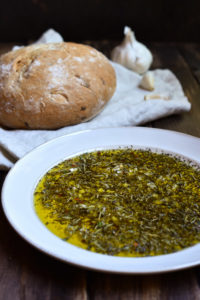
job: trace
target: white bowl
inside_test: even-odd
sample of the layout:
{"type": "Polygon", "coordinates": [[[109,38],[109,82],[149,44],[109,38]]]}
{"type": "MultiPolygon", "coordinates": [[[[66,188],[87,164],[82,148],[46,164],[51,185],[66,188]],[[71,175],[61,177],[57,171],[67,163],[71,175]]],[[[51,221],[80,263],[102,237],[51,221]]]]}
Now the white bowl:
{"type": "Polygon", "coordinates": [[[133,274],[153,273],[170,271],[198,265],[200,262],[200,244],[185,249],[172,254],[163,255],[151,257],[118,257],[95,253],[79,248],[62,240],[49,231],[39,219],[35,212],[33,202],[33,194],[36,186],[41,177],[51,168],[60,162],[72,156],[85,152],[97,149],[111,148],[121,146],[128,146],[157,148],[169,152],[173,152],[187,157],[200,163],[200,139],[187,135],[171,131],[141,127],[136,127],[130,128],[127,127],[123,128],[109,128],[83,131],[60,137],[42,145],[29,153],[15,164],[8,174],[5,180],[2,191],[2,203],[5,214],[9,222],[18,233],[22,237],[29,243],[45,253],[63,261],[91,269],[109,272],[133,274]]]}

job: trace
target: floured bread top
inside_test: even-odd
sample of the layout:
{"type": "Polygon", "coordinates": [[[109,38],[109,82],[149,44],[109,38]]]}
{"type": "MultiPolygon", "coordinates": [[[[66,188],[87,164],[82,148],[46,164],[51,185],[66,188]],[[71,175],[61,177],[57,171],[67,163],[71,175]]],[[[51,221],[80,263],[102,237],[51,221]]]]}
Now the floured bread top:
{"type": "Polygon", "coordinates": [[[86,121],[92,118],[101,111],[104,106],[114,93],[116,86],[116,81],[115,72],[108,60],[104,55],[91,47],[85,45],[72,43],[53,43],[49,44],[39,44],[26,47],[6,53],[0,57],[0,125],[12,128],[53,129],[86,121]]]}

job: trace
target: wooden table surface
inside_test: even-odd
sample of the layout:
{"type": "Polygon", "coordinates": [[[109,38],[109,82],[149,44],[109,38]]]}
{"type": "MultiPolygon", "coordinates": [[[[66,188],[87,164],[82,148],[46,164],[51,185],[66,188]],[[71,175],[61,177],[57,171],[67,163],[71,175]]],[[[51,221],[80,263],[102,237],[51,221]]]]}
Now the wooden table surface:
{"type": "MultiPolygon", "coordinates": [[[[75,300],[88,299],[104,300],[115,299],[120,299],[124,300],[129,299],[160,299],[164,300],[172,299],[183,300],[200,299],[200,267],[195,267],[184,270],[162,274],[150,275],[118,275],[85,270],[56,260],[38,251],[23,240],[11,227],[8,223],[1,208],[0,211],[0,300],[22,300],[26,299],[31,300],[42,300],[71,299],[75,300]]],[[[153,53],[154,57],[154,62],[152,68],[169,68],[175,73],[181,82],[186,95],[192,104],[192,110],[188,113],[167,117],[147,124],[144,126],[174,130],[200,137],[200,45],[192,44],[169,44],[152,43],[149,46],[153,53]]],[[[92,42],[91,44],[102,51],[109,56],[110,51],[115,43],[104,41],[99,42],[92,42]]],[[[11,45],[0,44],[0,54],[10,49],[11,45]]],[[[1,185],[7,173],[0,171],[1,185]]]]}

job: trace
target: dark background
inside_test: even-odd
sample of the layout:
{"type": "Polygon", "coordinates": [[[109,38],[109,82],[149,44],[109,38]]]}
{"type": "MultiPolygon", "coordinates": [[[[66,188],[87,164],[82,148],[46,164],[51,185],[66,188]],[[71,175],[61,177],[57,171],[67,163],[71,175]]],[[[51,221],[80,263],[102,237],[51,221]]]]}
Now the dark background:
{"type": "Polygon", "coordinates": [[[128,25],[135,31],[137,39],[143,41],[200,42],[200,0],[156,0],[152,1],[144,0],[126,0],[122,1],[106,0],[26,0],[0,0],[0,42],[15,42],[22,43],[37,39],[47,28],[53,28],[62,34],[66,41],[95,40],[105,39],[114,40],[118,40],[122,38],[124,25],[128,25]]]}

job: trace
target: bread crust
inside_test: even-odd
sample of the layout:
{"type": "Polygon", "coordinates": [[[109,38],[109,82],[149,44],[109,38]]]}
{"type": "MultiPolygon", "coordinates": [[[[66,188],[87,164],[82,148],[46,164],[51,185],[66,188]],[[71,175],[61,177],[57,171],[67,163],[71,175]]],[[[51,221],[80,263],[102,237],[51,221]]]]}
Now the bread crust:
{"type": "Polygon", "coordinates": [[[116,79],[115,72],[108,60],[102,53],[89,46],[73,43],[57,43],[33,45],[9,52],[0,57],[0,124],[5,127],[27,129],[54,129],[87,121],[98,114],[113,95],[116,87],[116,79]]]}

